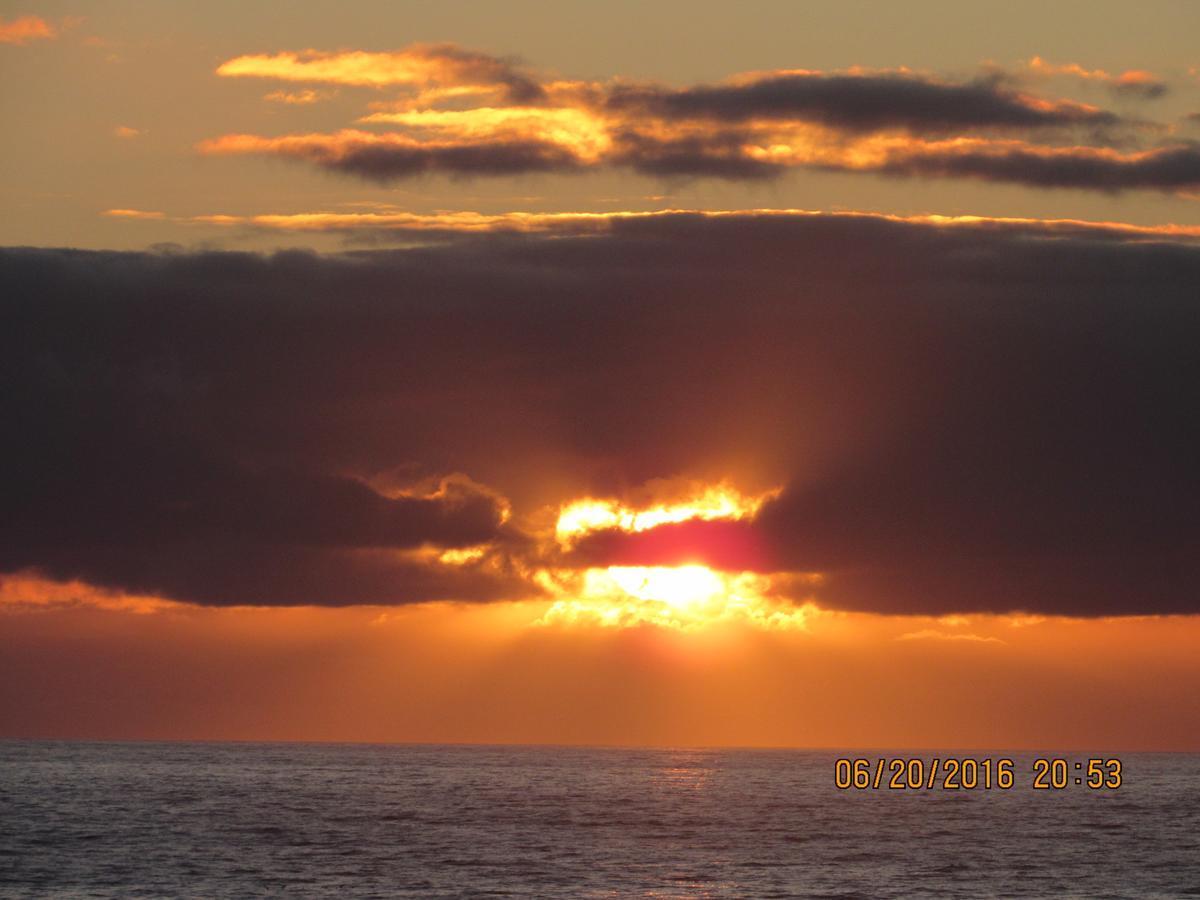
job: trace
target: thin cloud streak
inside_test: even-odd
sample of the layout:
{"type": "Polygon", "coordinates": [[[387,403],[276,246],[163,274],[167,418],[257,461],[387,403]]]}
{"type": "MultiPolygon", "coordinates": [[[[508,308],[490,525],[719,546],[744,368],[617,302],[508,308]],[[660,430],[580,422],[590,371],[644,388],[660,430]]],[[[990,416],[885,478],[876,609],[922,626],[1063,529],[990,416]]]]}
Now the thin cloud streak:
{"type": "MultiPolygon", "coordinates": [[[[1200,225],[1165,224],[1145,225],[1124,222],[1058,218],[916,215],[906,216],[868,212],[754,208],[732,210],[669,209],[650,211],[580,212],[512,212],[487,214],[473,211],[442,212],[426,214],[396,211],[356,213],[323,211],[245,215],[209,214],[170,217],[179,224],[203,224],[227,227],[244,226],[286,232],[388,232],[458,236],[497,234],[545,234],[566,236],[607,233],[622,221],[665,219],[680,217],[718,220],[724,218],[812,217],[858,219],[937,226],[1020,231],[1028,234],[1109,236],[1130,240],[1139,238],[1183,240],[1200,237],[1200,225]]],[[[102,215],[130,218],[163,218],[163,213],[124,209],[107,210],[102,215]]]]}

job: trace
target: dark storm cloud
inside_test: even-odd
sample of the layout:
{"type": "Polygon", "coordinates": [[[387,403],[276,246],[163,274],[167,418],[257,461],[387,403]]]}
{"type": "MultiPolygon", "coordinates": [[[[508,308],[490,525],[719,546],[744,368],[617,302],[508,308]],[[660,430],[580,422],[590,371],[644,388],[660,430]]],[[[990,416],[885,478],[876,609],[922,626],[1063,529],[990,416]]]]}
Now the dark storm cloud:
{"type": "Polygon", "coordinates": [[[809,72],[772,74],[739,84],[698,86],[679,90],[641,86],[616,87],[607,99],[608,108],[622,112],[634,111],[670,119],[708,119],[736,123],[753,119],[806,120],[853,133],[902,128],[917,133],[937,133],[985,128],[1022,129],[1084,125],[1115,125],[1121,120],[1112,113],[1070,102],[1040,103],[1008,89],[995,79],[963,83],[947,83],[901,74],[860,75],[809,72]]]}
{"type": "Polygon", "coordinates": [[[439,598],[483,600],[532,592],[509,565],[430,566],[397,552],[410,546],[488,544],[501,560],[545,560],[519,537],[527,515],[584,494],[617,496],[653,477],[756,478],[785,488],[747,523],[669,526],[634,537],[599,533],[559,563],[704,559],[733,568],[826,573],[816,597],[827,606],[907,612],[1020,609],[1062,614],[1197,612],[1200,571],[1200,355],[1200,248],[1151,235],[996,223],[941,228],[864,216],[672,215],[615,221],[606,235],[538,237],[479,236],[441,246],[340,256],[98,253],[9,249],[0,256],[4,443],[0,565],[202,602],[402,602],[439,598]],[[409,483],[456,471],[475,478],[426,501],[381,494],[365,484],[409,483]],[[493,490],[512,500],[515,517],[502,526],[493,490]]]}

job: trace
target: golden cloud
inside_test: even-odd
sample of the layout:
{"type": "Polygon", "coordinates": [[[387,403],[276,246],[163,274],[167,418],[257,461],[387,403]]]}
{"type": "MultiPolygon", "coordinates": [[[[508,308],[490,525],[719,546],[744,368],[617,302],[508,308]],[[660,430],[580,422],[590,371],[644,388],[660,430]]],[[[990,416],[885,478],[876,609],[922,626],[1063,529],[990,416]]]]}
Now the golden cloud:
{"type": "MultiPolygon", "coordinates": [[[[792,208],[719,210],[671,209],[648,211],[578,212],[511,212],[488,214],[472,211],[445,211],[429,214],[400,211],[372,212],[342,212],[320,211],[245,215],[213,214],[173,217],[173,221],[185,224],[244,226],[290,232],[392,231],[401,233],[498,234],[508,233],[573,235],[606,233],[620,222],[678,217],[711,219],[755,217],[818,217],[873,220],[911,224],[923,224],[949,228],[1020,229],[1048,235],[1085,233],[1108,234],[1126,239],[1200,239],[1200,225],[1165,223],[1156,225],[1064,218],[1049,218],[924,215],[905,216],[870,212],[805,210],[792,208]]],[[[126,209],[105,210],[104,215],[121,218],[163,218],[165,214],[126,209]]]]}
{"type": "MultiPolygon", "coordinates": [[[[447,45],[418,45],[394,52],[308,51],[237,57],[218,67],[219,75],[410,89],[406,95],[372,103],[356,124],[389,131],[360,128],[280,135],[226,134],[199,143],[202,154],[271,156],[302,160],[325,169],[382,182],[431,173],[465,176],[588,171],[612,167],[660,177],[770,178],[800,168],[928,177],[955,177],[1047,187],[1115,191],[1141,189],[1186,192],[1200,188],[1200,149],[1185,143],[1130,148],[1129,133],[1147,128],[1090,104],[1045,98],[1006,87],[1003,80],[952,81],[906,69],[821,71],[788,69],[741,74],[721,83],[680,88],[616,80],[608,83],[539,79],[509,61],[447,45]]],[[[1156,83],[1152,74],[1136,69],[1115,75],[1074,65],[1055,66],[1036,57],[1028,66],[1044,75],[1063,73],[1146,92],[1156,83]]],[[[309,95],[278,92],[267,96],[285,102],[308,103],[309,95]]]]}
{"type": "Polygon", "coordinates": [[[58,29],[47,21],[35,15],[23,15],[11,20],[0,19],[0,43],[22,45],[37,40],[53,39],[58,36],[58,29]]]}

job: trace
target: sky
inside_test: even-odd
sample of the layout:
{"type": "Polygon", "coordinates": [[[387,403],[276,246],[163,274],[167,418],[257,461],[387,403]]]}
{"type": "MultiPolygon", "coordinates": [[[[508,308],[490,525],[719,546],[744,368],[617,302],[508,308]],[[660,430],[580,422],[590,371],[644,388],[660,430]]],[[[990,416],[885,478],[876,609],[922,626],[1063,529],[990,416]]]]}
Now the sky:
{"type": "Polygon", "coordinates": [[[1140,6],[1088,3],[429,4],[313,3],[288,8],[222,3],[0,3],[0,318],[0,416],[8,423],[0,514],[0,737],[334,740],[662,745],[1198,750],[1200,746],[1200,423],[1200,61],[1195,4],[1166,1],[1140,6]]]}

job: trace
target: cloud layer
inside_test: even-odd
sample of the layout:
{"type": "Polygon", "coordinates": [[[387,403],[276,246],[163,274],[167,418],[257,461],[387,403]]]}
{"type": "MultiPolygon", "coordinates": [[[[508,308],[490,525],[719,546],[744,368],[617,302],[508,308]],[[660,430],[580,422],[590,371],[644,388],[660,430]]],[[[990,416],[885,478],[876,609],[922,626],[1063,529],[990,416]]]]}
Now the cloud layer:
{"type": "Polygon", "coordinates": [[[38,570],[52,577],[206,603],[400,603],[434,599],[486,600],[537,595],[537,568],[702,558],[716,566],[792,575],[825,606],[903,612],[1010,610],[1071,614],[1196,612],[1200,553],[1199,338],[1200,247],[1186,238],[1110,226],[979,221],[951,226],[876,217],[748,214],[614,217],[599,229],[468,234],[440,245],[338,256],[90,252],[10,249],[0,253],[3,419],[10,427],[0,511],[0,571],[38,570]],[[538,540],[558,505],[584,495],[622,497],[650,479],[730,479],[754,489],[784,486],[751,520],[661,526],[635,536],[598,532],[566,552],[538,540]]]}
{"type": "Polygon", "coordinates": [[[218,68],[218,75],[390,89],[397,93],[373,101],[351,129],[279,135],[225,134],[200,142],[200,152],[217,155],[255,155],[305,161],[322,169],[382,182],[433,173],[467,176],[586,172],[614,168],[667,178],[770,179],[799,168],[904,176],[968,178],[1046,188],[1183,191],[1200,187],[1200,152],[1194,142],[1174,137],[1169,126],[1125,117],[1091,104],[1039,96],[1022,88],[1021,79],[1063,77],[1103,84],[1122,95],[1152,100],[1167,88],[1150,73],[1133,70],[1116,75],[1075,65],[1053,65],[1035,58],[1020,76],[998,70],[964,81],[911,70],[776,70],[738,75],[722,83],[678,87],[619,79],[606,82],[569,81],[540,75],[520,64],[448,45],[418,45],[390,53],[308,51],[233,58],[218,68]]]}

